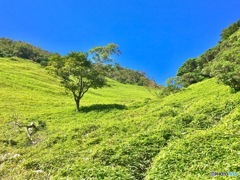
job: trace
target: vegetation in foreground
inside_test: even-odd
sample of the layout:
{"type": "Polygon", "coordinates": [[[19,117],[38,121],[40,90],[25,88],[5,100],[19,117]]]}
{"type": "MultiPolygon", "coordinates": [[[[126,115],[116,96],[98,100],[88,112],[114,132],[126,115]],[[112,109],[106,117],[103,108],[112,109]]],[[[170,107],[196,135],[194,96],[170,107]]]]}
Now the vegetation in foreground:
{"type": "Polygon", "coordinates": [[[0,176],[4,179],[54,178],[59,179],[71,178],[88,179],[176,179],[207,179],[211,171],[222,172],[239,172],[239,153],[240,145],[239,141],[240,99],[240,93],[232,94],[229,87],[217,84],[215,79],[210,79],[191,86],[180,92],[161,99],[155,99],[144,87],[129,85],[125,85],[108,79],[110,86],[97,90],[90,90],[83,99],[84,103],[81,113],[75,113],[71,95],[67,95],[59,83],[37,64],[20,59],[14,60],[6,59],[0,59],[0,87],[1,99],[0,104],[1,130],[0,139],[1,167],[0,176]],[[34,122],[39,129],[32,137],[35,142],[34,145],[30,142],[24,129],[17,126],[15,122],[26,124],[34,122]]]}

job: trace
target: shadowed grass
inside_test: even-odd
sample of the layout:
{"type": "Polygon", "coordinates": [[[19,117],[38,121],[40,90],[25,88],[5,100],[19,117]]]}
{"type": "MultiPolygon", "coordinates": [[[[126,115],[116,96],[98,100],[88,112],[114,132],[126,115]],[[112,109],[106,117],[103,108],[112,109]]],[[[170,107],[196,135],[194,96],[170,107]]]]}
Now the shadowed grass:
{"type": "Polygon", "coordinates": [[[128,108],[124,105],[118,104],[93,104],[95,105],[85,106],[81,107],[81,108],[80,112],[89,113],[87,112],[93,111],[97,111],[97,112],[101,111],[108,112],[112,110],[112,109],[116,109],[121,110],[127,109],[128,108]]]}

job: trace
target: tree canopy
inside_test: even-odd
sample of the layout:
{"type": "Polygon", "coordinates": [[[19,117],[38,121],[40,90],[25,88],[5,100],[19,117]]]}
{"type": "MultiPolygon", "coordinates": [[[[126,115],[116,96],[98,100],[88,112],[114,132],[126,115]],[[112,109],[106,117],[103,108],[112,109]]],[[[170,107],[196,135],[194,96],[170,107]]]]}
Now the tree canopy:
{"type": "Polygon", "coordinates": [[[57,54],[50,57],[49,66],[49,70],[55,74],[61,79],[61,83],[65,88],[71,92],[74,98],[76,105],[76,111],[79,112],[80,110],[80,101],[88,90],[91,88],[100,88],[106,85],[106,81],[103,67],[102,63],[110,59],[112,54],[119,52],[117,45],[113,44],[108,44],[110,45],[94,48],[89,51],[93,55],[89,58],[88,52],[71,52],[65,56],[61,56],[57,54]]]}
{"type": "Polygon", "coordinates": [[[227,39],[234,33],[238,30],[239,30],[240,26],[240,20],[238,20],[238,21],[232,24],[228,27],[223,30],[221,34],[222,40],[226,40],[227,39]]]}
{"type": "Polygon", "coordinates": [[[180,78],[184,86],[186,87],[194,83],[196,83],[208,78],[217,77],[218,81],[223,83],[229,86],[236,91],[240,90],[240,58],[239,54],[240,50],[240,20],[231,25],[227,28],[223,30],[221,35],[222,39],[216,46],[208,50],[197,58],[192,58],[186,61],[178,70],[177,76],[180,78]]]}

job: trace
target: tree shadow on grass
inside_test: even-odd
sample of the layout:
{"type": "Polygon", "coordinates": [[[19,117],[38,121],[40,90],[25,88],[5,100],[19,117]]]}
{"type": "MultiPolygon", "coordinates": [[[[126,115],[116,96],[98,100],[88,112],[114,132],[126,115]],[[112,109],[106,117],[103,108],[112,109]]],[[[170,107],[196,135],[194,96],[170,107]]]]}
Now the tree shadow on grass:
{"type": "Polygon", "coordinates": [[[81,107],[80,112],[85,112],[96,111],[100,111],[98,112],[102,111],[107,112],[115,109],[119,110],[123,110],[128,108],[124,105],[118,104],[93,104],[95,105],[85,106],[81,107]]]}

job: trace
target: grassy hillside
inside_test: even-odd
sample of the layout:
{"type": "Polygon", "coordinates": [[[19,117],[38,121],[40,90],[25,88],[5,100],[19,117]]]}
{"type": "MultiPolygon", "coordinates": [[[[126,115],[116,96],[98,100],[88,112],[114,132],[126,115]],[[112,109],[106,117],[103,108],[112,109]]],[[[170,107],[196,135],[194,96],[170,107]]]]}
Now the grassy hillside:
{"type": "Polygon", "coordinates": [[[74,103],[71,96],[66,94],[64,89],[59,86],[59,82],[37,64],[24,60],[18,60],[0,59],[0,172],[0,176],[4,179],[41,179],[45,178],[60,179],[186,179],[205,179],[210,178],[209,173],[213,171],[220,172],[240,172],[240,143],[239,139],[240,131],[240,92],[232,94],[229,87],[217,84],[215,79],[211,79],[192,85],[178,93],[161,99],[156,99],[143,87],[121,84],[109,79],[109,86],[102,89],[92,90],[82,99],[82,112],[75,114],[74,103]],[[37,143],[33,145],[29,142],[25,129],[21,128],[14,124],[14,120],[27,124],[34,121],[40,130],[32,137],[37,143]]]}
{"type": "Polygon", "coordinates": [[[48,58],[52,53],[51,53],[40,48],[32,45],[28,43],[20,41],[16,41],[6,38],[0,38],[0,57],[18,57],[31,60],[35,62],[41,63],[42,65],[46,65],[48,58]]]}
{"type": "MultiPolygon", "coordinates": [[[[64,153],[71,150],[72,160],[81,161],[84,166],[86,159],[86,153],[94,151],[88,155],[90,159],[94,152],[95,146],[90,146],[89,144],[101,143],[101,139],[108,142],[110,137],[114,138],[113,133],[117,133],[118,124],[122,122],[126,117],[131,118],[131,114],[128,114],[131,108],[134,109],[141,105],[144,99],[147,101],[154,97],[143,87],[128,85],[124,85],[112,80],[108,80],[109,86],[102,89],[92,90],[82,99],[82,113],[75,114],[75,103],[72,98],[71,94],[67,95],[55,78],[50,76],[46,71],[37,64],[29,61],[19,59],[13,60],[0,58],[0,103],[1,133],[0,140],[1,146],[0,150],[3,159],[7,153],[19,153],[25,162],[21,165],[15,166],[17,162],[9,162],[5,161],[1,166],[1,176],[6,177],[13,176],[17,177],[18,172],[28,164],[38,160],[45,161],[52,161],[53,169],[53,174],[59,173],[61,176],[60,166],[65,172],[66,168],[62,163],[58,164],[60,152],[64,153]],[[28,146],[29,143],[25,131],[16,127],[11,122],[17,118],[20,122],[27,124],[31,122],[45,121],[47,125],[47,129],[38,133],[36,139],[40,139],[43,141],[35,146],[28,146]],[[100,134],[105,133],[106,129],[113,129],[104,136],[92,135],[92,138],[88,138],[89,135],[98,129],[100,134]],[[78,159],[74,153],[81,154],[78,159]],[[54,146],[54,148],[48,148],[48,146],[54,146]],[[15,169],[8,169],[12,166],[15,169]],[[56,157],[56,161],[51,160],[56,157]],[[46,154],[48,150],[52,151],[46,154]],[[68,136],[69,140],[65,139],[68,136]],[[75,139],[73,142],[71,138],[75,139]],[[87,141],[81,143],[80,141],[87,141]]],[[[127,122],[122,128],[122,132],[118,134],[118,140],[124,135],[128,138],[127,127],[127,122]]],[[[23,170],[23,177],[33,171],[23,170]]],[[[40,168],[33,165],[33,169],[40,168]]],[[[45,163],[44,170],[48,169],[45,163]]],[[[137,129],[132,130],[137,131],[137,129]]]]}

